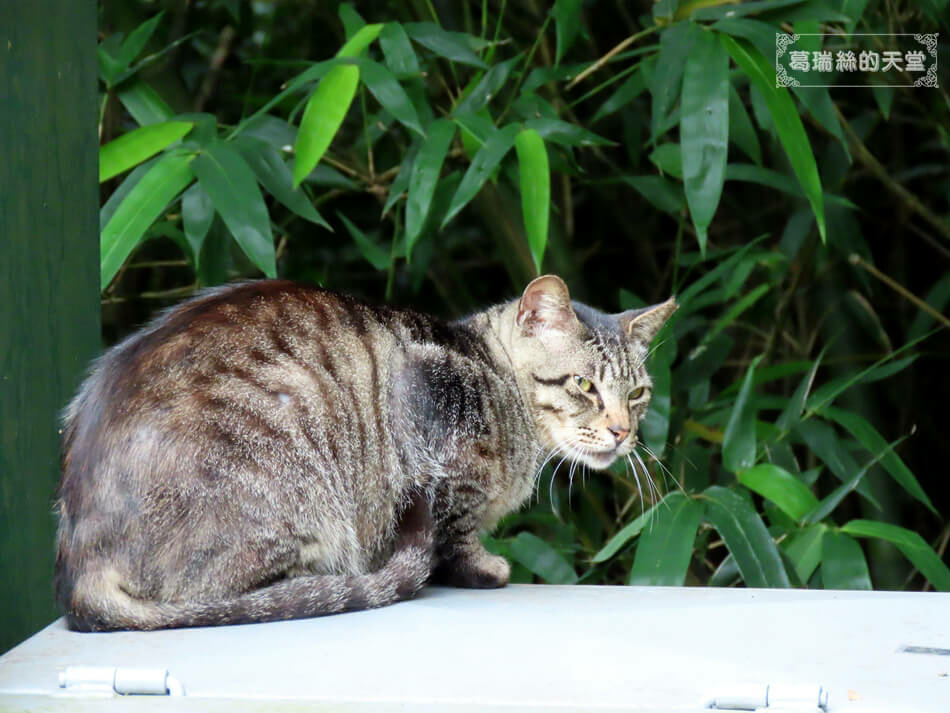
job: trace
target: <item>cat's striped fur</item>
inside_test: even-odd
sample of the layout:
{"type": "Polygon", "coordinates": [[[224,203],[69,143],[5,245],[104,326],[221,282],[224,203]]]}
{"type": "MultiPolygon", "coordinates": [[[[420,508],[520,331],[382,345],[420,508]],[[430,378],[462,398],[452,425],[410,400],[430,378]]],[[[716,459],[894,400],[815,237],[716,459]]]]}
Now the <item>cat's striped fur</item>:
{"type": "Polygon", "coordinates": [[[381,606],[413,596],[431,577],[461,586],[502,587],[508,579],[508,562],[483,550],[477,535],[529,498],[541,457],[557,449],[598,468],[631,451],[650,394],[643,363],[650,340],[676,306],[673,302],[612,317],[571,302],[562,280],[548,275],[530,284],[521,298],[451,324],[407,310],[368,305],[329,291],[278,281],[248,283],[207,292],[169,312],[104,355],[66,412],[60,489],[56,590],[70,626],[78,630],[145,629],[279,620],[381,606]]]}

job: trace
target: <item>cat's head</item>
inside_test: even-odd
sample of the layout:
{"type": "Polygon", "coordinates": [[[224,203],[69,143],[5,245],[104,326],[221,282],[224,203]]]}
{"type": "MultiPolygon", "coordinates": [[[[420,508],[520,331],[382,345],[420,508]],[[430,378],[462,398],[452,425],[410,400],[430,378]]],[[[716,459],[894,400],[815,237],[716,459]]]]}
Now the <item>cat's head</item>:
{"type": "Polygon", "coordinates": [[[644,365],[651,341],[678,306],[674,299],[653,306],[611,315],[571,301],[566,284],[557,276],[547,275],[536,279],[528,285],[518,303],[515,319],[512,358],[526,388],[541,443],[544,447],[597,469],[602,469],[631,452],[636,444],[638,427],[645,414],[651,398],[652,383],[644,365]]]}

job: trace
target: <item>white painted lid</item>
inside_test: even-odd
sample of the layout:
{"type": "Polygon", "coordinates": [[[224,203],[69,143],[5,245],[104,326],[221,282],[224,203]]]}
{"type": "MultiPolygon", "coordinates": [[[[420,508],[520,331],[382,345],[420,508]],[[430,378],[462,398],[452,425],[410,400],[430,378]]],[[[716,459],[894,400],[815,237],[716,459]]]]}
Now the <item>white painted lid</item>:
{"type": "Polygon", "coordinates": [[[382,609],[293,622],[202,629],[96,634],[70,633],[60,619],[0,658],[0,709],[110,710],[109,684],[59,686],[83,665],[108,682],[110,667],[127,688],[139,679],[154,688],[167,671],[170,691],[184,697],[128,696],[112,704],[163,710],[301,710],[368,711],[528,711],[533,710],[698,711],[717,701],[719,706],[768,703],[768,710],[818,711],[819,696],[828,695],[827,711],[950,713],[950,594],[739,589],[513,585],[501,590],[482,591],[426,588],[416,600],[382,609]]]}

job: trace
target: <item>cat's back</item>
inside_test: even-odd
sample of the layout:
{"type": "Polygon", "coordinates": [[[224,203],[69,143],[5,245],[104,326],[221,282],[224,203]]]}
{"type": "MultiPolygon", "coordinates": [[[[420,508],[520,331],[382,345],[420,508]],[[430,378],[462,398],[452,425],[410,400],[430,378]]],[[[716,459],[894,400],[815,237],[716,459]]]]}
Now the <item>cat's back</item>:
{"type": "Polygon", "coordinates": [[[385,306],[371,305],[339,293],[286,281],[257,281],[211,290],[168,311],[140,331],[107,352],[96,365],[79,396],[80,402],[89,390],[99,390],[98,397],[110,402],[140,400],[140,406],[192,388],[198,391],[219,381],[234,382],[244,380],[267,392],[267,383],[280,374],[289,387],[299,376],[307,377],[309,387],[318,372],[324,378],[352,380],[387,365],[376,361],[413,337],[411,323],[428,325],[432,318],[385,306]]]}
{"type": "Polygon", "coordinates": [[[148,326],[104,354],[65,414],[63,486],[80,472],[102,471],[109,462],[161,462],[182,443],[204,450],[202,463],[213,464],[224,459],[263,463],[271,456],[285,460],[305,450],[335,463],[374,451],[383,458],[387,386],[413,343],[444,339],[447,326],[435,318],[396,308],[372,305],[335,292],[285,281],[259,281],[211,290],[167,312],[148,326]]]}
{"type": "Polygon", "coordinates": [[[132,391],[155,391],[163,387],[203,386],[216,377],[235,378],[258,376],[277,371],[321,370],[332,377],[338,376],[342,361],[361,352],[371,361],[382,350],[395,348],[404,337],[405,312],[384,306],[373,306],[335,292],[287,281],[258,281],[211,290],[167,312],[104,356],[95,371],[109,373],[114,395],[133,396],[132,391]]]}

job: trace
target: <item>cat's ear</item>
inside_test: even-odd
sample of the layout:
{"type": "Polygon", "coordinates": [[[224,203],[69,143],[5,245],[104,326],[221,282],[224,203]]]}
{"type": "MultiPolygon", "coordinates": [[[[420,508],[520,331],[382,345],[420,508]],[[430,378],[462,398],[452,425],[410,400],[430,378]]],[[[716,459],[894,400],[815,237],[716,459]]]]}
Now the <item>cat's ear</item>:
{"type": "Polygon", "coordinates": [[[519,303],[516,321],[525,334],[540,334],[551,331],[563,333],[569,333],[579,323],[571,305],[570,296],[567,286],[561,278],[555,275],[544,275],[533,280],[525,289],[519,303]]]}
{"type": "Polygon", "coordinates": [[[649,344],[679,306],[673,297],[664,302],[639,309],[626,311],[618,316],[622,329],[629,338],[649,344]]]}

